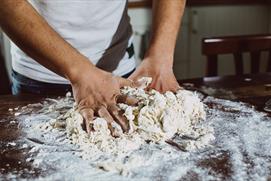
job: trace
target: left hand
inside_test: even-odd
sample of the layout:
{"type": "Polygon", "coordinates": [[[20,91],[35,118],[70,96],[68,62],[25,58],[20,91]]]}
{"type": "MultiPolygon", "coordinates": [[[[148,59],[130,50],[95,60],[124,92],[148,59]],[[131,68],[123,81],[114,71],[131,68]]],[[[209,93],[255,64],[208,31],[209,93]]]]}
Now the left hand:
{"type": "Polygon", "coordinates": [[[171,65],[166,62],[170,62],[171,61],[163,60],[159,61],[157,58],[151,57],[146,57],[135,71],[129,78],[130,79],[136,82],[139,78],[144,77],[151,77],[153,82],[149,85],[148,89],[154,89],[162,93],[164,93],[167,91],[171,91],[176,92],[180,87],[174,75],[173,70],[171,65]]]}

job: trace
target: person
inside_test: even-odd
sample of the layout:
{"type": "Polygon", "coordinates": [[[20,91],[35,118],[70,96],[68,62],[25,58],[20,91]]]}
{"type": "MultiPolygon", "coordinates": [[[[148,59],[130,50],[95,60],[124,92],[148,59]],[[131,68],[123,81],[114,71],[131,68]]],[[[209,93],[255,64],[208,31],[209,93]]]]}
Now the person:
{"type": "Polygon", "coordinates": [[[87,132],[91,131],[90,125],[95,115],[105,118],[110,126],[114,120],[126,131],[130,128],[116,105],[119,100],[134,102],[128,98],[119,98],[120,88],[124,86],[132,86],[137,79],[144,76],[152,77],[153,81],[149,87],[162,92],[169,91],[176,91],[179,86],[173,73],[173,59],[175,44],[186,0],[153,0],[152,34],[149,47],[141,64],[135,70],[135,62],[133,54],[132,33],[129,17],[127,13],[127,0],[28,0],[5,0],[0,2],[0,25],[2,29],[12,40],[11,48],[13,75],[13,94],[19,94],[23,93],[46,94],[58,92],[64,92],[71,89],[79,110],[85,121],[87,132]]]}

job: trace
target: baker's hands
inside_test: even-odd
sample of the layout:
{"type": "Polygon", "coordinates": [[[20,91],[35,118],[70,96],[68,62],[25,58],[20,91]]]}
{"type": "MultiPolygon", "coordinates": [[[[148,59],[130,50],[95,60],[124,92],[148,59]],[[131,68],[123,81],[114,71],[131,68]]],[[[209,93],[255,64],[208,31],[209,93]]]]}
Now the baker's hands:
{"type": "Polygon", "coordinates": [[[124,132],[127,132],[129,128],[128,123],[126,119],[122,114],[117,106],[117,102],[124,102],[128,104],[134,104],[136,100],[129,98],[120,96],[120,88],[126,86],[133,86],[131,81],[120,77],[114,76],[110,73],[108,73],[97,68],[88,69],[82,70],[76,81],[73,81],[72,85],[73,93],[76,103],[77,101],[79,111],[83,117],[86,128],[86,130],[88,133],[92,131],[92,125],[94,116],[98,116],[104,118],[108,123],[108,127],[110,130],[112,135],[115,136],[112,127],[112,123],[115,121],[120,125],[124,132]]]}
{"type": "Polygon", "coordinates": [[[174,75],[172,67],[169,62],[173,62],[171,61],[167,61],[167,60],[160,57],[153,57],[149,56],[144,59],[140,65],[136,70],[129,78],[130,79],[136,82],[139,78],[144,77],[152,77],[152,82],[149,86],[148,89],[154,89],[158,91],[163,93],[167,91],[171,91],[176,92],[180,87],[174,75]]]}

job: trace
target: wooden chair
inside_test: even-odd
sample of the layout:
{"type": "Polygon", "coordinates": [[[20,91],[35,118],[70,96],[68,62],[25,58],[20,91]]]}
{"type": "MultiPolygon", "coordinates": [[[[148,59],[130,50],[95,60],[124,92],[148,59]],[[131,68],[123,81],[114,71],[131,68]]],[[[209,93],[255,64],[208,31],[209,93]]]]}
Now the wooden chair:
{"type": "Polygon", "coordinates": [[[269,57],[267,71],[271,73],[271,34],[269,35],[252,35],[238,36],[224,37],[204,38],[202,41],[202,53],[207,56],[207,76],[217,76],[218,70],[217,72],[218,66],[217,68],[218,62],[218,54],[233,54],[234,58],[235,68],[236,75],[241,75],[244,73],[243,66],[243,58],[242,54],[246,52],[250,52],[251,62],[251,73],[259,73],[260,65],[261,52],[265,51],[269,51],[269,57]]]}
{"type": "Polygon", "coordinates": [[[0,95],[11,94],[11,89],[10,82],[8,76],[3,55],[1,53],[1,45],[0,48],[0,95]]]}

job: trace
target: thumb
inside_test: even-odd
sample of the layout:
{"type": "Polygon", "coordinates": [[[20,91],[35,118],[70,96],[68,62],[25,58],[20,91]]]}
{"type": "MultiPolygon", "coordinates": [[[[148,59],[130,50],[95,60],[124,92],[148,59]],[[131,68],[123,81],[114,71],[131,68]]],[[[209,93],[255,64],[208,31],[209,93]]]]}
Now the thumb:
{"type": "Polygon", "coordinates": [[[136,71],[132,73],[128,78],[130,80],[136,81],[135,80],[137,79],[137,75],[138,76],[136,71]]]}
{"type": "Polygon", "coordinates": [[[141,85],[141,83],[137,80],[140,78],[137,72],[135,72],[127,78],[132,81],[133,81],[133,86],[131,87],[140,87],[141,85]]]}
{"type": "Polygon", "coordinates": [[[132,80],[128,79],[126,79],[119,77],[118,80],[120,87],[131,86],[129,87],[134,87],[134,82],[132,80]]]}

